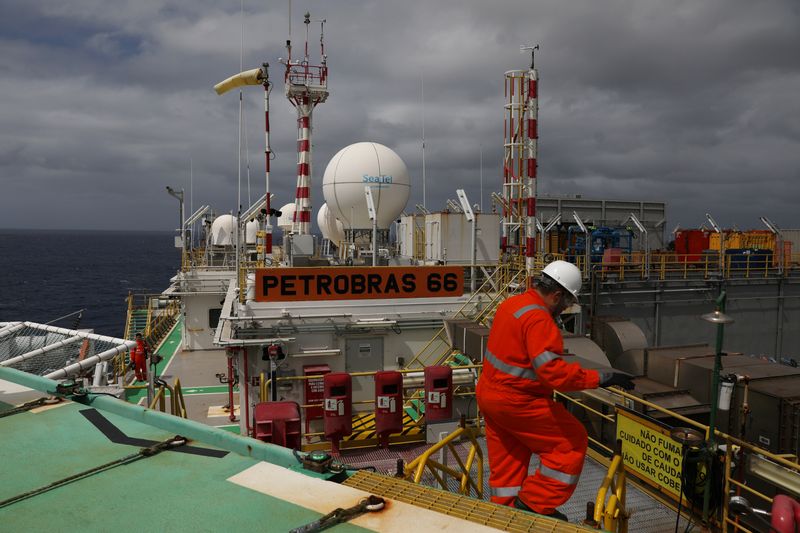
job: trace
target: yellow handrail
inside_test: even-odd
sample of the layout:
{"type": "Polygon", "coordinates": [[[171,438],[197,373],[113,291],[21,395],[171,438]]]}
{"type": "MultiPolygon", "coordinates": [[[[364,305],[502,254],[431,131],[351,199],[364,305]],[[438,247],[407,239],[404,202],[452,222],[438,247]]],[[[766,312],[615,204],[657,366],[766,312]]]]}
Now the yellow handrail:
{"type": "Polygon", "coordinates": [[[596,526],[602,525],[605,530],[620,533],[626,533],[630,514],[625,507],[626,491],[626,476],[623,458],[620,454],[615,454],[607,473],[597,493],[593,519],[596,526]],[[610,489],[611,494],[606,501],[610,489]]]}
{"type": "MultiPolygon", "coordinates": [[[[769,504],[772,502],[772,498],[765,494],[754,489],[735,479],[731,475],[733,446],[738,446],[741,453],[746,453],[759,455],[800,475],[800,464],[793,462],[782,454],[776,454],[715,429],[716,441],[720,444],[726,444],[726,451],[724,475],[724,480],[726,487],[726,495],[733,486],[738,490],[744,490],[769,504]]],[[[625,400],[641,405],[653,410],[666,414],[682,423],[696,428],[703,432],[708,439],[709,427],[652,402],[643,399],[618,389],[613,389],[614,394],[621,398],[620,403],[625,400]]],[[[598,492],[598,501],[596,505],[594,518],[599,524],[602,516],[606,528],[610,529],[605,521],[609,519],[618,519],[623,516],[624,510],[623,494],[617,494],[614,501],[611,497],[599,511],[598,507],[601,496],[605,498],[610,487],[604,479],[604,484],[598,492]]],[[[733,525],[737,530],[750,531],[730,518],[727,507],[728,503],[727,498],[723,503],[722,523],[733,525]]],[[[575,398],[557,393],[558,397],[584,408],[590,409],[575,398]]],[[[615,456],[612,465],[616,461],[619,456],[615,456]]],[[[741,460],[736,461],[741,464],[741,460]]],[[[618,525],[622,527],[620,521],[618,525]]]]}
{"type": "Polygon", "coordinates": [[[473,489],[480,500],[483,496],[483,454],[477,439],[480,431],[467,427],[459,427],[448,436],[429,448],[421,455],[406,465],[404,472],[404,478],[418,484],[421,482],[426,467],[444,490],[449,490],[446,481],[447,476],[460,480],[459,493],[468,496],[473,489]],[[431,459],[432,455],[444,449],[445,447],[449,449],[459,466],[459,470],[431,459]],[[466,459],[462,460],[452,443],[460,438],[466,438],[472,443],[466,459]],[[476,467],[477,481],[472,478],[471,469],[477,458],[477,463],[476,467]]]}

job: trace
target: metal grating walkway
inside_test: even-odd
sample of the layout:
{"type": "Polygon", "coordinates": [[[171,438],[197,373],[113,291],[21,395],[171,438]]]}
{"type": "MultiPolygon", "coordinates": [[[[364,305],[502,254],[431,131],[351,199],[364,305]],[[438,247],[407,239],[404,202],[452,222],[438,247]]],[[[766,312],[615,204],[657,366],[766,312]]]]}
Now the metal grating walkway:
{"type": "Polygon", "coordinates": [[[542,517],[491,503],[416,484],[403,480],[360,470],[342,484],[374,494],[392,499],[504,531],[515,532],[547,533],[552,532],[584,532],[589,530],[582,526],[542,517]]]}
{"type": "MultiPolygon", "coordinates": [[[[628,526],[629,531],[648,533],[672,533],[675,529],[676,513],[629,482],[627,486],[626,503],[631,514],[628,526]]],[[[345,450],[339,460],[356,467],[374,466],[379,473],[391,476],[395,474],[397,459],[402,459],[406,464],[417,457],[427,449],[429,445],[421,444],[393,446],[387,450],[379,449],[345,450]]],[[[585,517],[587,502],[594,501],[598,490],[607,472],[607,468],[587,455],[581,477],[575,492],[568,502],[559,508],[569,519],[572,524],[581,523],[585,517]]],[[[438,483],[427,471],[421,480],[422,486],[437,487],[436,492],[449,493],[438,490],[438,483]]],[[[488,480],[489,476],[488,462],[484,462],[484,494],[487,501],[489,492],[488,480]]],[[[467,442],[454,443],[460,455],[464,459],[470,449],[467,442]]],[[[453,497],[458,498],[458,483],[452,479],[448,485],[453,497]]],[[[534,455],[529,470],[532,474],[538,466],[538,457],[534,455]]],[[[485,439],[481,437],[479,441],[486,459],[485,439]]],[[[680,531],[686,528],[687,522],[681,518],[680,531]]],[[[515,516],[531,516],[523,513],[515,513],[515,516]]],[[[451,457],[448,462],[453,465],[456,461],[451,457]]],[[[477,502],[473,497],[466,501],[477,502]]],[[[455,516],[463,517],[460,513],[455,516]]]]}

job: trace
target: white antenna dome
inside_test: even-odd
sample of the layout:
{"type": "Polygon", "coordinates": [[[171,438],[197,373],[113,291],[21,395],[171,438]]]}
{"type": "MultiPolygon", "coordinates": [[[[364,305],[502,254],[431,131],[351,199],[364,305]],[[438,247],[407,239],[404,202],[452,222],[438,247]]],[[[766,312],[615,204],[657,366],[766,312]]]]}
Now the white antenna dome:
{"type": "Polygon", "coordinates": [[[211,227],[211,244],[217,246],[232,246],[235,242],[236,218],[228,213],[217,217],[214,220],[211,227]]]}
{"type": "Polygon", "coordinates": [[[326,202],[320,208],[317,215],[317,223],[324,238],[336,243],[340,242],[345,240],[344,226],[340,220],[336,219],[326,202]]]}
{"type": "Polygon", "coordinates": [[[360,142],[348,146],[339,151],[328,164],[323,177],[323,193],[326,201],[334,216],[342,222],[345,228],[354,229],[368,229],[373,226],[368,216],[365,192],[366,185],[371,187],[377,215],[377,227],[385,230],[404,209],[410,195],[410,180],[407,168],[402,160],[394,151],[383,145],[371,142],[360,142]]]}
{"type": "Polygon", "coordinates": [[[293,219],[296,208],[295,203],[291,202],[286,204],[280,208],[281,214],[277,221],[277,226],[285,232],[291,232],[293,227],[293,219]]]}
{"type": "Polygon", "coordinates": [[[251,245],[255,245],[257,242],[257,234],[260,225],[258,220],[253,219],[246,223],[245,230],[245,239],[246,244],[251,245]]]}

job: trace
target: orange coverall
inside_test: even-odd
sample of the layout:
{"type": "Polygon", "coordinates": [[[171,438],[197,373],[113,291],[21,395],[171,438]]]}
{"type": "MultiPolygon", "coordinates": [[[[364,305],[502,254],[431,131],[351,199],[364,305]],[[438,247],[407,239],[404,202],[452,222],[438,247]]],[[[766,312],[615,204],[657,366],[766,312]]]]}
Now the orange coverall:
{"type": "Polygon", "coordinates": [[[491,330],[484,358],[484,368],[477,387],[477,401],[485,419],[492,499],[497,504],[512,505],[516,496],[537,513],[552,514],[556,507],[566,502],[574,491],[581,472],[587,447],[587,434],[585,428],[563,406],[552,399],[554,389],[565,392],[599,387],[600,376],[597,371],[584,369],[575,363],[567,363],[560,356],[563,352],[562,336],[543,300],[533,288],[510,298],[498,307],[491,330]],[[540,456],[541,464],[533,476],[528,476],[529,463],[533,452],[540,456]]]}
{"type": "Polygon", "coordinates": [[[149,349],[146,343],[143,339],[136,339],[137,347],[131,351],[131,357],[134,363],[136,379],[140,381],[147,381],[147,358],[149,354],[149,349]]]}

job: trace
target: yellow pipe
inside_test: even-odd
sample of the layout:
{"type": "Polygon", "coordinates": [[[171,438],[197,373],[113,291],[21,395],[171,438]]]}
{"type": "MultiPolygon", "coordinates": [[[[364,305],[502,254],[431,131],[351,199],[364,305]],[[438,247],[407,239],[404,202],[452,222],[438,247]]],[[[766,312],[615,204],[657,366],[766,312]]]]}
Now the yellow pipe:
{"type": "Polygon", "coordinates": [[[597,493],[594,514],[593,518],[595,522],[600,523],[604,514],[606,505],[605,501],[608,490],[612,483],[614,476],[619,468],[622,461],[622,455],[615,455],[597,493]]]}
{"type": "Polygon", "coordinates": [[[736,480],[731,478],[730,482],[738,487],[743,489],[761,498],[767,502],[771,504],[774,499],[748,486],[741,483],[736,480]]]}

